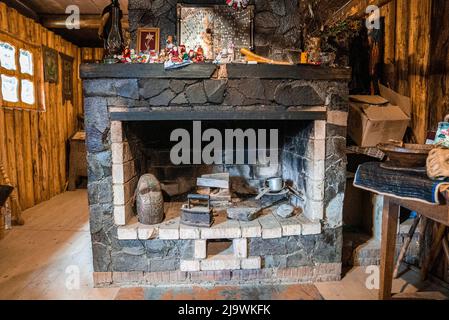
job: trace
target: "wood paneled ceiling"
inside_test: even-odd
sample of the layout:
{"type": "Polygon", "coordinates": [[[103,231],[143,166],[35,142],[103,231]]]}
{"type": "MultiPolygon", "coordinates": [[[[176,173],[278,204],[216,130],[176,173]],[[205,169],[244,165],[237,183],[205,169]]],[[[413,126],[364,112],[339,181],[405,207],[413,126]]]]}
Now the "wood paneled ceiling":
{"type": "MultiPolygon", "coordinates": [[[[92,21],[92,19],[96,20],[98,15],[98,20],[100,20],[100,15],[104,8],[111,3],[111,0],[0,0],[6,2],[9,6],[13,7],[23,14],[36,20],[46,25],[47,21],[57,21],[65,18],[66,12],[66,8],[71,5],[78,5],[81,15],[81,21],[86,20],[92,21]]],[[[65,28],[58,28],[48,27],[52,30],[67,40],[81,47],[102,47],[102,43],[98,38],[96,29],[82,27],[80,30],[69,30],[65,28]]],[[[119,0],[121,8],[126,17],[128,10],[128,0],[119,0]]]]}
{"type": "MultiPolygon", "coordinates": [[[[79,7],[82,14],[97,14],[101,13],[104,8],[112,2],[109,0],[20,0],[31,8],[37,13],[40,14],[64,14],[66,9],[70,5],[76,5],[79,7]]],[[[126,14],[128,10],[128,0],[119,0],[122,9],[126,14]]]]}

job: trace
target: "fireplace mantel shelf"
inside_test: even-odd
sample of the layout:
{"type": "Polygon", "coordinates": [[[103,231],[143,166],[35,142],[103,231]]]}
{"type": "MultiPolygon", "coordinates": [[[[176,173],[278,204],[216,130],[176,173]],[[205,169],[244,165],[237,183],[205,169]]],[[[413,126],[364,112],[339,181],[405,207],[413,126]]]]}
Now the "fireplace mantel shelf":
{"type": "MultiPolygon", "coordinates": [[[[80,75],[83,79],[116,78],[116,79],[139,78],[172,79],[207,79],[212,78],[218,66],[208,63],[203,64],[193,64],[183,68],[168,71],[164,70],[163,64],[116,64],[112,65],[100,64],[84,64],[80,66],[80,75]]],[[[259,65],[234,64],[226,65],[228,79],[242,79],[247,78],[270,79],[309,80],[325,80],[348,81],[351,77],[351,68],[333,68],[317,66],[303,65],[294,65],[290,66],[259,64],[259,65]]]]}
{"type": "Polygon", "coordinates": [[[118,110],[111,109],[111,120],[116,121],[183,121],[181,120],[192,121],[239,120],[247,121],[250,120],[293,120],[326,120],[327,116],[326,107],[314,107],[300,108],[290,111],[287,109],[281,111],[275,108],[263,108],[263,112],[253,108],[245,110],[245,108],[240,109],[236,108],[229,110],[229,107],[223,107],[224,110],[216,110],[220,108],[214,107],[215,111],[196,110],[193,108],[180,108],[174,111],[147,109],[140,110],[138,109],[118,110]]]}

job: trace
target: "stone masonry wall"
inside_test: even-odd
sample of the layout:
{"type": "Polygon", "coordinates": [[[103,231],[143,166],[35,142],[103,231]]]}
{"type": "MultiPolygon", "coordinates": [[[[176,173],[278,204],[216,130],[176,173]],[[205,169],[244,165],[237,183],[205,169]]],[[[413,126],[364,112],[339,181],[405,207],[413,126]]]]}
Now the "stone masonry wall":
{"type": "MultiPolygon", "coordinates": [[[[170,110],[178,108],[196,110],[204,110],[243,109],[254,112],[262,112],[267,108],[276,109],[320,107],[326,106],[329,110],[327,121],[316,121],[310,131],[315,140],[326,140],[324,160],[314,161],[313,157],[303,163],[307,166],[313,166],[313,172],[323,177],[321,183],[322,197],[321,206],[306,208],[306,212],[314,209],[316,211],[307,213],[322,220],[323,232],[318,235],[287,237],[273,240],[263,239],[252,239],[249,244],[250,253],[266,255],[262,264],[264,269],[279,268],[290,268],[341,263],[341,246],[342,204],[345,184],[346,158],[344,152],[347,109],[347,87],[345,82],[322,81],[245,79],[227,80],[135,79],[93,79],[84,81],[85,109],[89,176],[88,189],[94,270],[99,273],[142,272],[166,272],[179,270],[180,259],[188,258],[192,253],[192,240],[117,240],[117,226],[114,222],[113,184],[112,177],[112,144],[125,138],[115,136],[110,117],[110,111],[139,110],[170,110]]],[[[318,185],[310,185],[309,188],[321,188],[317,178],[318,185]]],[[[334,274],[332,280],[339,277],[334,274]]]]}
{"type": "MultiPolygon", "coordinates": [[[[255,0],[255,44],[261,54],[267,54],[272,56],[276,54],[277,49],[300,49],[302,32],[301,26],[303,19],[303,15],[297,0],[255,0]]],[[[157,27],[161,29],[161,48],[163,48],[165,39],[169,35],[176,35],[177,31],[177,20],[176,5],[178,1],[174,0],[129,0],[129,14],[130,30],[133,47],[136,41],[137,33],[137,28],[148,27],[157,27]]],[[[225,1],[221,1],[221,5],[225,5],[225,1]]],[[[199,1],[206,4],[208,1],[199,1]]],[[[214,4],[218,1],[212,1],[214,4]]]]}
{"type": "MultiPolygon", "coordinates": [[[[252,2],[255,6],[255,13],[254,22],[255,26],[254,35],[256,53],[276,59],[286,59],[285,49],[300,49],[304,39],[311,33],[318,30],[331,15],[347,3],[347,0],[316,0],[312,1],[288,0],[253,0],[252,2]]],[[[129,0],[129,17],[131,37],[133,46],[136,40],[138,27],[159,27],[161,31],[161,41],[162,48],[167,35],[176,35],[177,27],[176,5],[178,2],[224,4],[224,0],[179,1],[175,0],[129,0]]]]}
{"type": "MultiPolygon", "coordinates": [[[[158,110],[162,108],[166,110],[175,110],[178,106],[184,109],[188,107],[198,110],[233,110],[233,108],[242,108],[252,107],[255,111],[268,106],[284,111],[288,109],[294,111],[294,107],[322,107],[327,106],[339,111],[337,102],[333,101],[336,92],[341,96],[347,93],[347,89],[338,82],[302,80],[272,80],[255,78],[241,79],[215,79],[201,80],[161,79],[97,79],[84,81],[84,91],[86,97],[102,97],[107,106],[113,111],[120,111],[120,106],[124,109],[134,108],[158,110]],[[213,105],[219,107],[214,109],[213,105]]],[[[270,108],[271,111],[276,109],[270,108]]]]}

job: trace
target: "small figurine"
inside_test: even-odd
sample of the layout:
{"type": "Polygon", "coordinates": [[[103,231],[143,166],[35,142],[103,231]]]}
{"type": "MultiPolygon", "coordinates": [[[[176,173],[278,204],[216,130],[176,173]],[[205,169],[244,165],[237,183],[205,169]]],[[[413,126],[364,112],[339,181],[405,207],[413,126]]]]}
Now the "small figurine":
{"type": "Polygon", "coordinates": [[[184,61],[189,60],[189,56],[186,50],[186,49],[185,45],[181,45],[179,46],[179,50],[180,58],[184,61]]]}
{"type": "Polygon", "coordinates": [[[202,47],[200,45],[197,49],[196,53],[196,57],[194,62],[200,63],[205,61],[204,55],[204,51],[202,47]]]}
{"type": "Polygon", "coordinates": [[[180,58],[179,51],[178,47],[174,46],[171,51],[170,53],[171,55],[171,61],[175,63],[178,63],[182,62],[182,59],[180,58]]]}
{"type": "Polygon", "coordinates": [[[173,36],[169,35],[167,38],[166,43],[166,48],[169,52],[174,46],[173,36]]]}
{"type": "Polygon", "coordinates": [[[235,46],[233,42],[229,42],[231,43],[228,43],[228,48],[227,52],[228,56],[228,62],[230,63],[234,61],[235,57],[235,46]]]}
{"type": "Polygon", "coordinates": [[[249,0],[226,0],[227,5],[233,8],[234,10],[238,10],[245,9],[247,8],[249,4],[249,0]]]}
{"type": "Polygon", "coordinates": [[[123,54],[123,58],[126,60],[131,58],[131,49],[130,51],[129,47],[125,47],[123,54]]]}
{"type": "Polygon", "coordinates": [[[163,62],[167,61],[168,54],[167,54],[166,50],[162,50],[159,55],[159,59],[157,60],[161,63],[165,63],[163,62]]]}
{"type": "Polygon", "coordinates": [[[195,51],[191,49],[192,50],[190,50],[188,55],[190,60],[195,62],[195,58],[196,56],[195,51]]]}

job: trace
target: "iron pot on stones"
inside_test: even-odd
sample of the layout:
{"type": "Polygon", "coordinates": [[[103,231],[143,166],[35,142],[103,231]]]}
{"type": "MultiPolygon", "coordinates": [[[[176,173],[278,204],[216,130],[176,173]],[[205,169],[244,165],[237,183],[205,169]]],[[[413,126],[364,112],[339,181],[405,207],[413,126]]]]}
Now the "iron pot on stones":
{"type": "Polygon", "coordinates": [[[139,180],[137,187],[135,196],[136,198],[136,207],[138,219],[139,222],[145,225],[152,225],[160,223],[164,220],[164,201],[161,186],[158,180],[154,175],[150,174],[144,174],[139,180]]]}

